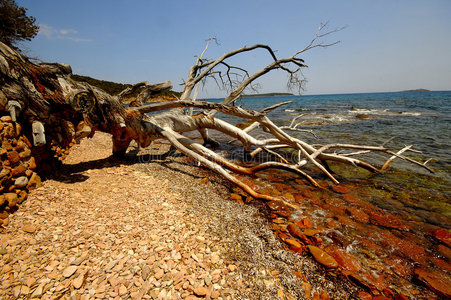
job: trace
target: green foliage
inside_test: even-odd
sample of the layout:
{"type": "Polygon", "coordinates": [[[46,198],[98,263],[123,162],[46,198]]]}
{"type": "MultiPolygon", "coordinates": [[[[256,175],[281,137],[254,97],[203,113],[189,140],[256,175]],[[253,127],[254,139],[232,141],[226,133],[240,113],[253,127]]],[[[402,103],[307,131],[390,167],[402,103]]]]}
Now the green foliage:
{"type": "Polygon", "coordinates": [[[124,84],[112,82],[110,81],[100,80],[86,76],[74,74],[72,74],[71,77],[72,79],[77,81],[89,83],[89,84],[97,87],[112,95],[118,94],[119,93],[126,88],[132,86],[129,84],[124,84]]]}
{"type": "Polygon", "coordinates": [[[37,34],[39,30],[39,26],[35,24],[36,19],[31,16],[27,16],[26,13],[27,9],[17,5],[14,0],[0,0],[0,41],[15,48],[15,44],[20,41],[25,40],[31,40],[37,34]]]}
{"type": "MultiPolygon", "coordinates": [[[[116,95],[128,87],[133,86],[130,84],[124,84],[112,82],[110,81],[100,80],[86,76],[73,74],[70,77],[74,80],[88,83],[99,88],[112,95],[116,95]]],[[[164,91],[157,96],[180,97],[181,93],[173,91],[164,91]]],[[[138,89],[134,94],[130,95],[132,97],[136,97],[142,89],[138,89]]]]}

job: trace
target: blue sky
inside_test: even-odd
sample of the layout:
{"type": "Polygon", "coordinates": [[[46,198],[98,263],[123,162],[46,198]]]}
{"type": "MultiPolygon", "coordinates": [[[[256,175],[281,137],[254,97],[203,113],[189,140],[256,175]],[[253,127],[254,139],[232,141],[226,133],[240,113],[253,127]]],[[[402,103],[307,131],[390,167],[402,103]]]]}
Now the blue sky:
{"type": "MultiPolygon", "coordinates": [[[[74,73],[117,82],[133,83],[145,80],[154,83],[172,80],[176,90],[182,90],[180,84],[195,60],[195,56],[201,53],[208,37],[217,37],[221,45],[211,45],[205,57],[215,58],[224,53],[243,46],[259,43],[268,44],[276,50],[279,57],[289,56],[301,49],[312,39],[320,22],[329,22],[329,29],[347,26],[343,30],[327,37],[324,42],[341,41],[338,45],[327,48],[316,48],[302,55],[309,67],[304,73],[308,80],[304,94],[399,91],[407,89],[424,88],[435,90],[451,90],[451,0],[349,0],[345,1],[329,0],[271,0],[184,1],[106,0],[17,0],[18,5],[28,8],[28,15],[34,16],[41,27],[40,33],[31,41],[22,44],[27,54],[46,61],[63,62],[71,65],[74,73]]],[[[281,72],[276,72],[261,79],[262,92],[285,92],[287,76],[281,72]]],[[[253,72],[271,62],[264,52],[256,52],[235,60],[253,72]]],[[[216,97],[222,95],[211,83],[200,93],[200,97],[216,97]]]]}

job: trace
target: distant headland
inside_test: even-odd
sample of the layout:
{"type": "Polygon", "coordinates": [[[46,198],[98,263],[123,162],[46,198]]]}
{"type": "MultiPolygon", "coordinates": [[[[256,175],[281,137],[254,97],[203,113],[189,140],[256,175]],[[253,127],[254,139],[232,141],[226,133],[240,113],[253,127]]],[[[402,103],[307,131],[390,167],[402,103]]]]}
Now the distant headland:
{"type": "Polygon", "coordinates": [[[242,95],[240,96],[244,98],[253,97],[266,97],[283,96],[294,96],[294,94],[290,93],[264,93],[262,94],[252,94],[242,95]]]}
{"type": "Polygon", "coordinates": [[[407,90],[399,91],[402,92],[428,92],[432,90],[430,90],[421,88],[419,89],[407,90]]]}

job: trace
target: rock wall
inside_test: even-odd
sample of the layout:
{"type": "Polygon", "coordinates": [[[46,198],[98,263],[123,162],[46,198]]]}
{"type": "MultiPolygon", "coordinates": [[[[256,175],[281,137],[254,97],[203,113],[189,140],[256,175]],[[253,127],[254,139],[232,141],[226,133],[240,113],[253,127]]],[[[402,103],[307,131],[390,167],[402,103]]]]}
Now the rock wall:
{"type": "Polygon", "coordinates": [[[9,222],[8,215],[16,210],[18,206],[26,199],[30,190],[41,186],[41,178],[36,172],[37,165],[36,160],[32,153],[32,146],[29,140],[23,133],[22,126],[18,123],[12,121],[10,116],[4,116],[0,118],[0,212],[0,226],[7,226],[9,222]]]}

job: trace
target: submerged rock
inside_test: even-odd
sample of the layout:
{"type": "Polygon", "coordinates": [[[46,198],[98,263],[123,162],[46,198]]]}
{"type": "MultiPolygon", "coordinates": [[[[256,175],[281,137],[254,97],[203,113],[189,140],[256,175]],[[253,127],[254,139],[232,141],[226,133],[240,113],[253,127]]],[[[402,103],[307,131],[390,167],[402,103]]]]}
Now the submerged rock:
{"type": "Polygon", "coordinates": [[[432,271],[427,271],[418,267],[414,271],[416,278],[422,283],[430,289],[441,296],[448,299],[451,297],[451,278],[445,274],[440,272],[432,271]]]}
{"type": "Polygon", "coordinates": [[[336,260],[330,255],[323,250],[315,246],[309,245],[307,246],[310,252],[317,262],[318,262],[327,268],[332,269],[337,268],[338,264],[336,260]]]}

